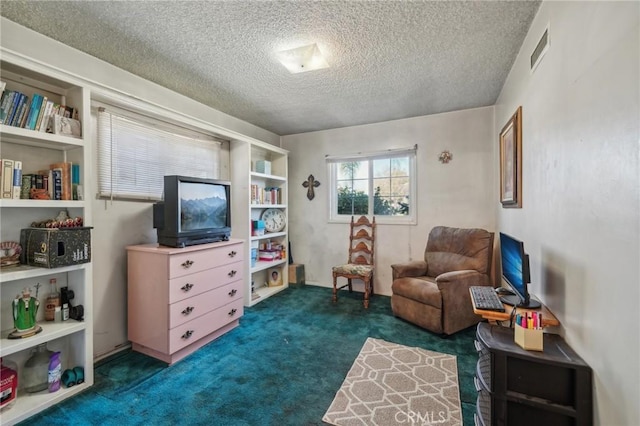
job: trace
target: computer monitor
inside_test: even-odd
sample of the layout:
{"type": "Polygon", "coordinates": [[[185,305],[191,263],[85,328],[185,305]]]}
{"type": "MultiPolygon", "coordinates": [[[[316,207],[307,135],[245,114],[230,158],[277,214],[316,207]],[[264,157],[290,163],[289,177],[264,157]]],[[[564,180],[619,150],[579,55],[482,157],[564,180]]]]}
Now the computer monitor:
{"type": "Polygon", "coordinates": [[[502,277],[514,293],[513,295],[503,296],[500,297],[502,302],[514,306],[529,308],[541,308],[540,302],[530,299],[527,285],[530,281],[529,256],[525,253],[523,242],[515,238],[504,233],[500,233],[500,246],[502,269],[502,277]]]}

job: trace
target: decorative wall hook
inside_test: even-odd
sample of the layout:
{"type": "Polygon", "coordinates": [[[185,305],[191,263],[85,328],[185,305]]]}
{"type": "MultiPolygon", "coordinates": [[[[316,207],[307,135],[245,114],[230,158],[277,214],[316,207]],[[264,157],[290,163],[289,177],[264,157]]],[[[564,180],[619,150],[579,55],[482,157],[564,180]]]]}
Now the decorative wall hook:
{"type": "Polygon", "coordinates": [[[303,187],[307,188],[307,199],[312,200],[315,196],[314,192],[314,188],[320,186],[320,182],[316,180],[312,174],[310,174],[307,180],[302,183],[303,187]]]}
{"type": "Polygon", "coordinates": [[[452,159],[453,156],[452,155],[450,151],[446,150],[442,152],[441,152],[438,158],[441,163],[445,164],[449,163],[452,159]]]}

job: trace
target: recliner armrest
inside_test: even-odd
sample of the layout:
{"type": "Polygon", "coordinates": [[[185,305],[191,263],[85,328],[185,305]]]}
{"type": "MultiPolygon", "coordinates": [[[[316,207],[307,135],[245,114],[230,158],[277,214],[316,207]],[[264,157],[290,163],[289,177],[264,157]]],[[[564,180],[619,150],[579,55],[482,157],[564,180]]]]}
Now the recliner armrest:
{"type": "Polygon", "coordinates": [[[468,287],[476,285],[490,285],[489,277],[474,270],[460,270],[458,271],[454,271],[443,273],[436,277],[436,283],[439,289],[443,294],[444,299],[449,292],[461,291],[468,294],[468,287]]]}
{"type": "Polygon", "coordinates": [[[392,276],[393,280],[400,278],[407,277],[416,277],[425,276],[427,273],[427,263],[423,260],[417,260],[409,262],[391,265],[392,271],[392,276]]]}

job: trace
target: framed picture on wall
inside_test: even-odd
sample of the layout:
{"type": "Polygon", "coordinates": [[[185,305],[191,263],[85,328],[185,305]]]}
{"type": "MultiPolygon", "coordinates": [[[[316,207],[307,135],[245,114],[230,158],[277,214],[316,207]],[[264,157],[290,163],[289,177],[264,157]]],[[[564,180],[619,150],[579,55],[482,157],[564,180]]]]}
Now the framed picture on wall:
{"type": "Polygon", "coordinates": [[[500,146],[500,200],[504,208],[522,208],[522,134],[521,130],[522,118],[522,107],[520,106],[510,118],[501,131],[499,140],[500,146]]]}

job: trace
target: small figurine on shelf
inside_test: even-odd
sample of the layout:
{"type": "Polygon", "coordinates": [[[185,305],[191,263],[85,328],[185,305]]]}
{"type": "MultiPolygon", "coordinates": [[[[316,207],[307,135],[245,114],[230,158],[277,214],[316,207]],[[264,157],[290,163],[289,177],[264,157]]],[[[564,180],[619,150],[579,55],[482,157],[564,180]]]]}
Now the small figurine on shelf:
{"type": "Polygon", "coordinates": [[[39,305],[39,302],[36,297],[31,297],[31,290],[28,288],[24,288],[21,295],[17,295],[15,299],[12,302],[12,308],[15,330],[8,335],[9,339],[15,339],[29,337],[42,331],[42,329],[36,322],[36,317],[39,305]]]}
{"type": "Polygon", "coordinates": [[[73,218],[69,216],[68,212],[65,210],[61,210],[55,219],[49,219],[42,221],[35,221],[31,223],[31,227],[40,228],[50,228],[54,229],[65,228],[76,228],[83,227],[83,221],[82,217],[77,217],[73,218]]]}

